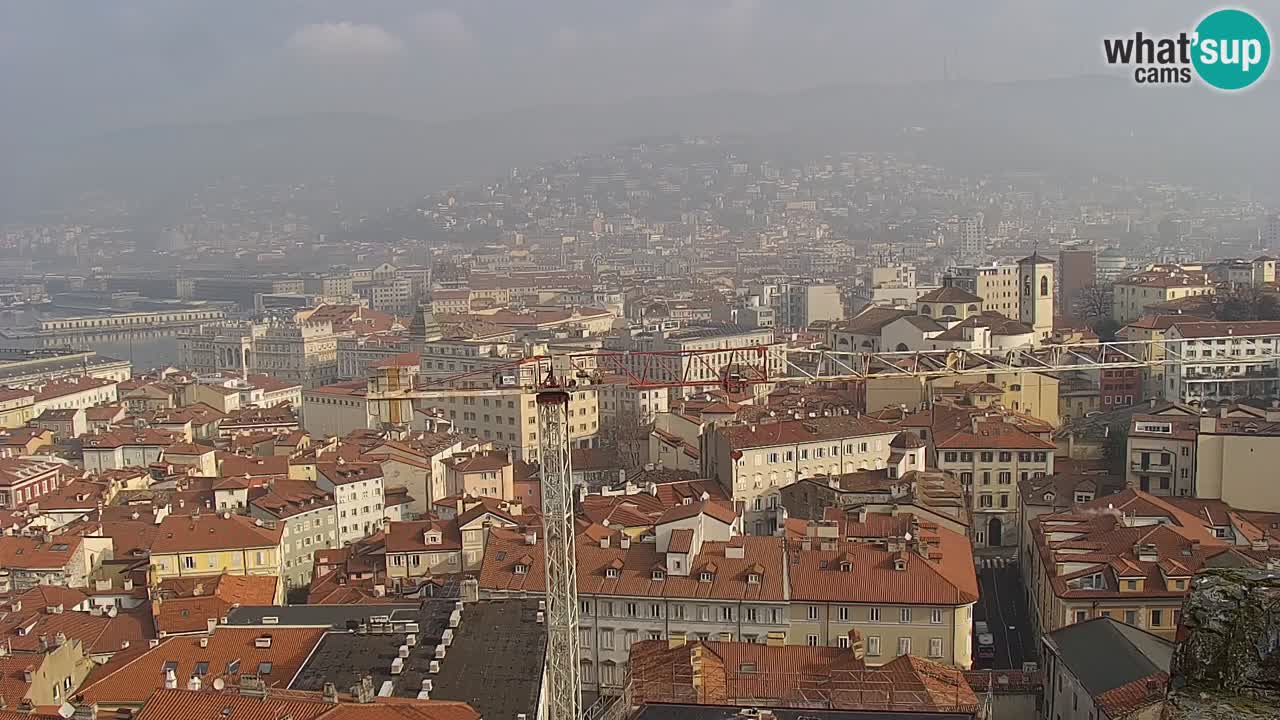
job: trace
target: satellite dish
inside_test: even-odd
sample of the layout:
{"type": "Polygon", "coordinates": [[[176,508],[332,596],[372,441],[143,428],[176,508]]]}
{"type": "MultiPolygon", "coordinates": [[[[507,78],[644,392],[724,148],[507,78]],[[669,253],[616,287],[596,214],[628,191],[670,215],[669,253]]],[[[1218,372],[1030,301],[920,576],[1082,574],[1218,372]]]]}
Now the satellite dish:
{"type": "Polygon", "coordinates": [[[215,678],[213,682],[213,688],[217,691],[221,691],[225,689],[226,685],[225,681],[221,678],[215,678]]]}
{"type": "Polygon", "coordinates": [[[58,710],[58,715],[63,718],[72,718],[75,712],[74,706],[67,702],[61,704],[58,710]]]}
{"type": "Polygon", "coordinates": [[[911,541],[912,537],[910,532],[908,532],[904,534],[904,539],[907,541],[911,541]]]}

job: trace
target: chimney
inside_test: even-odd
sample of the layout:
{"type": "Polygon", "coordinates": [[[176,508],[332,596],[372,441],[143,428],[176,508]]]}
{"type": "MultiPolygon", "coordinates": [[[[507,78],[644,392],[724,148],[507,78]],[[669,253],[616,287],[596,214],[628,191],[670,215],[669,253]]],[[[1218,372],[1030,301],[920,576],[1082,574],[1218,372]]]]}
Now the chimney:
{"type": "Polygon", "coordinates": [[[165,673],[164,686],[167,689],[177,689],[177,681],[176,672],[172,669],[166,669],[165,673]]]}
{"type": "Polygon", "coordinates": [[[357,703],[366,704],[374,702],[375,694],[373,683],[373,679],[371,675],[364,675],[361,679],[360,683],[352,688],[352,693],[357,703]]]}
{"type": "Polygon", "coordinates": [[[338,701],[338,696],[335,684],[331,682],[325,682],[323,688],[323,701],[330,704],[336,704],[338,701]]]}
{"type": "Polygon", "coordinates": [[[865,657],[865,649],[864,642],[860,633],[855,629],[850,629],[848,633],[849,645],[855,660],[860,661],[864,661],[865,657]]]}
{"type": "Polygon", "coordinates": [[[190,691],[199,691],[202,686],[202,682],[199,676],[193,674],[188,681],[186,689],[190,691]]]}
{"type": "Polygon", "coordinates": [[[81,701],[75,705],[71,720],[97,720],[98,714],[98,707],[97,703],[89,703],[81,701]]]}
{"type": "Polygon", "coordinates": [[[672,649],[683,647],[686,643],[686,633],[683,631],[673,631],[669,634],[668,647],[672,649]]]}

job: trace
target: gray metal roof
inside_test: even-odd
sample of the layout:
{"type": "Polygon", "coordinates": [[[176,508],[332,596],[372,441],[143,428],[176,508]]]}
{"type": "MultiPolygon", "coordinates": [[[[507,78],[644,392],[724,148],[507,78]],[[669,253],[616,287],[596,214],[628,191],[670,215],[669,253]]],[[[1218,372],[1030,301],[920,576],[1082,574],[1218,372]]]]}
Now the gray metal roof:
{"type": "Polygon", "coordinates": [[[1168,673],[1174,647],[1172,643],[1156,636],[1108,617],[1100,617],[1057,630],[1047,637],[1046,642],[1077,678],[1092,697],[1160,672],[1168,673]]]}

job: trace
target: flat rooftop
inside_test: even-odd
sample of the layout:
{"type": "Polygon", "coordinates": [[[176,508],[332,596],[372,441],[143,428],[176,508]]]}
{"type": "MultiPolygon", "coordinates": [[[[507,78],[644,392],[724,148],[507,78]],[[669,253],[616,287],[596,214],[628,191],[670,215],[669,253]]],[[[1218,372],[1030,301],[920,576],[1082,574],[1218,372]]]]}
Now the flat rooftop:
{"type": "Polygon", "coordinates": [[[302,605],[280,606],[242,606],[229,611],[227,624],[234,626],[251,626],[266,625],[328,627],[337,630],[346,630],[351,622],[358,624],[369,622],[371,618],[386,616],[394,623],[405,622],[419,622],[420,605],[407,603],[386,605],[302,605]]]}
{"type": "Polygon", "coordinates": [[[422,680],[428,677],[429,665],[448,625],[450,616],[456,607],[455,600],[426,600],[419,606],[390,613],[384,608],[373,606],[335,606],[363,610],[369,615],[369,621],[362,622],[355,618],[352,629],[334,630],[326,634],[290,686],[294,690],[322,691],[326,682],[333,682],[340,691],[359,683],[364,675],[372,676],[375,688],[380,689],[387,680],[392,683],[392,697],[416,698],[422,687],[422,680]],[[412,634],[417,642],[409,648],[409,656],[403,659],[403,672],[394,675],[391,671],[392,664],[399,656],[399,648],[407,644],[407,637],[412,634]],[[388,615],[388,622],[382,622],[381,615],[388,615]]]}
{"type": "Polygon", "coordinates": [[[537,717],[546,653],[546,627],[537,622],[538,599],[475,601],[465,604],[461,624],[433,682],[432,699],[468,702],[483,718],[494,720],[511,720],[521,713],[530,718],[537,717]]]}

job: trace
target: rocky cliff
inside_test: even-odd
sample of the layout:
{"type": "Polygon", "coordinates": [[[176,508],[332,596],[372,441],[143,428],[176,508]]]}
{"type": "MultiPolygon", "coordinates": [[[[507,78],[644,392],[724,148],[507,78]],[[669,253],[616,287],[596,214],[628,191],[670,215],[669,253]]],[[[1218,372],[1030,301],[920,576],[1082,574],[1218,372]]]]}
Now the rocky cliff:
{"type": "Polygon", "coordinates": [[[1170,697],[1165,712],[1166,720],[1237,720],[1280,717],[1280,571],[1220,569],[1207,571],[1197,576],[1183,610],[1180,638],[1171,667],[1170,697]]]}

